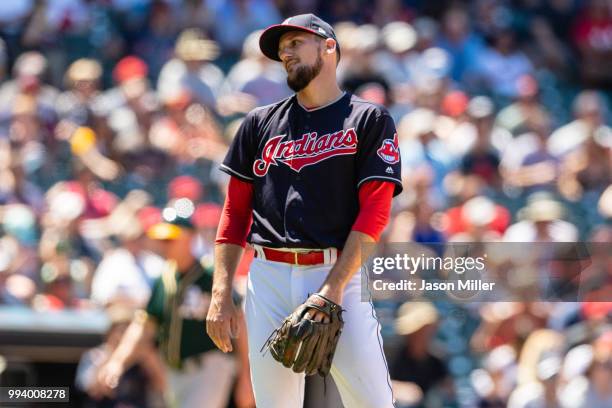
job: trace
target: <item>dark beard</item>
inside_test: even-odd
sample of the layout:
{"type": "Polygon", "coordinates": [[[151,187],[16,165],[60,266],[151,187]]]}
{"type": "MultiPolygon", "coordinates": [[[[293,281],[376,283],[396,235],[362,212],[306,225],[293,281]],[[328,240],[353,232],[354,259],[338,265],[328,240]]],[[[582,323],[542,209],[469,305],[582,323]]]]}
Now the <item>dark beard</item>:
{"type": "Polygon", "coordinates": [[[290,88],[296,93],[302,90],[322,71],[323,61],[321,56],[317,54],[317,59],[312,66],[299,66],[295,69],[294,74],[288,73],[287,79],[287,83],[290,88]]]}

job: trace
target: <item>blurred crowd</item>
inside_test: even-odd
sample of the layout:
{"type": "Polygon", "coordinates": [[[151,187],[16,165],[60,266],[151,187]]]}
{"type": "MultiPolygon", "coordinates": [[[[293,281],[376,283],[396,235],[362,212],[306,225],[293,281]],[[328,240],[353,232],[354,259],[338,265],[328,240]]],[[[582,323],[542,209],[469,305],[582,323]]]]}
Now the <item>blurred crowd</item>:
{"type": "MultiPolygon", "coordinates": [[[[155,244],[145,236],[146,229],[159,221],[164,207],[183,197],[195,203],[194,223],[199,234],[192,251],[199,257],[210,259],[228,178],[217,169],[242,118],[251,109],[290,96],[282,66],[263,57],[258,48],[259,30],[290,15],[313,11],[334,25],[343,53],[338,70],[342,88],[387,108],[396,121],[402,158],[404,192],[395,200],[391,222],[383,240],[431,243],[504,241],[517,242],[612,241],[612,136],[609,107],[612,84],[612,3],[608,0],[477,0],[473,1],[363,0],[13,0],[0,3],[0,303],[42,310],[107,307],[118,304],[143,308],[162,263],[155,244]]],[[[389,363],[404,406],[597,407],[612,406],[612,342],[610,302],[588,303],[493,303],[467,307],[414,303],[391,311],[389,338],[395,338],[399,356],[389,363]]],[[[612,294],[612,266],[607,263],[608,278],[599,285],[612,294]]]]}

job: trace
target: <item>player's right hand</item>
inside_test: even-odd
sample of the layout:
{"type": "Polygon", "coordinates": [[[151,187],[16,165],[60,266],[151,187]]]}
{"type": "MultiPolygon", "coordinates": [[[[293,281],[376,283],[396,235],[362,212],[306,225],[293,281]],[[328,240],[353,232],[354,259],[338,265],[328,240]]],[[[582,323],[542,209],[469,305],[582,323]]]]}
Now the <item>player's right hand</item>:
{"type": "Polygon", "coordinates": [[[219,349],[224,352],[231,352],[233,349],[231,339],[239,336],[240,323],[241,313],[241,309],[235,306],[230,294],[226,295],[216,294],[213,295],[206,319],[206,329],[208,334],[219,349]]]}
{"type": "Polygon", "coordinates": [[[96,390],[100,395],[111,397],[113,394],[124,371],[123,365],[111,359],[101,366],[97,373],[96,380],[96,390]]]}

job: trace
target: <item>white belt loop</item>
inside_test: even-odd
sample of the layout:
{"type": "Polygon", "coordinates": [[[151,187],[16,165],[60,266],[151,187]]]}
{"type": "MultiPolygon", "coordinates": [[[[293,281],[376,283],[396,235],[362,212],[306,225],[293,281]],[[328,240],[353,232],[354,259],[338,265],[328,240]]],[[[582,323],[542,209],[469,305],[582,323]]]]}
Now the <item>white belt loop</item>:
{"type": "Polygon", "coordinates": [[[337,249],[332,247],[333,248],[329,248],[330,256],[330,262],[328,263],[334,264],[337,260],[337,249]]]}
{"type": "Polygon", "coordinates": [[[324,264],[334,264],[337,260],[337,249],[332,247],[333,248],[327,248],[323,250],[324,258],[324,264]]]}
{"type": "Polygon", "coordinates": [[[257,257],[263,260],[266,260],[265,253],[262,246],[255,244],[252,245],[257,254],[257,257]]]}
{"type": "Polygon", "coordinates": [[[331,262],[331,252],[329,248],[328,249],[324,249],[323,252],[324,259],[323,262],[325,264],[330,264],[331,262]]]}

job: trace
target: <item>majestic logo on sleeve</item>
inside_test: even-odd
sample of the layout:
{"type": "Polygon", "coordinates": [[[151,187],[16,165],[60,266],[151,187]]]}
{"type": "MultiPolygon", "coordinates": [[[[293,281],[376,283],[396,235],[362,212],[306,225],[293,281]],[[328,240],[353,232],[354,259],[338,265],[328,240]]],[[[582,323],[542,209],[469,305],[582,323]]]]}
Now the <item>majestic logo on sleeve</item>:
{"type": "Polygon", "coordinates": [[[304,134],[300,139],[294,140],[283,140],[287,136],[284,134],[270,138],[266,143],[263,149],[261,158],[256,160],[253,165],[253,171],[256,176],[262,177],[266,175],[271,165],[277,166],[279,162],[286,165],[296,172],[300,172],[302,168],[319,163],[334,156],[347,155],[355,154],[357,150],[357,146],[358,138],[354,128],[350,128],[318,137],[316,132],[308,133],[304,134]]]}
{"type": "Polygon", "coordinates": [[[394,164],[399,162],[400,158],[400,154],[398,144],[398,138],[397,133],[395,133],[393,139],[384,139],[381,146],[377,151],[378,156],[385,162],[390,164],[394,164]]]}

